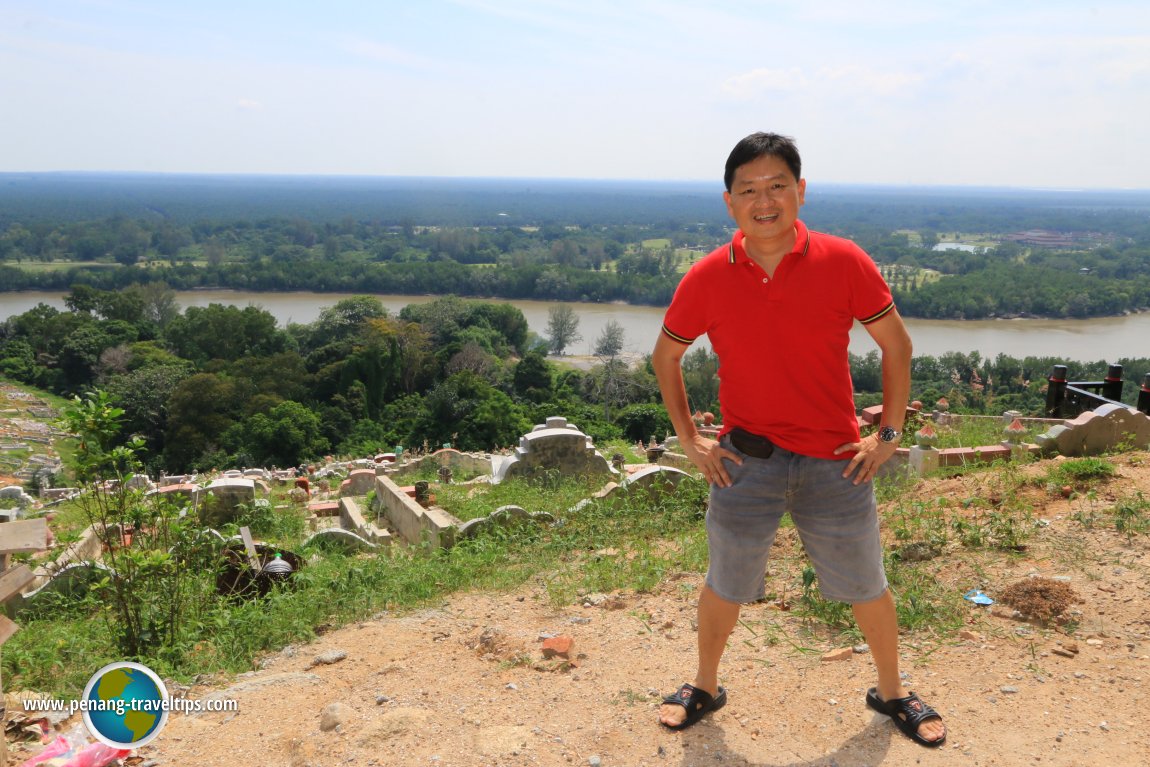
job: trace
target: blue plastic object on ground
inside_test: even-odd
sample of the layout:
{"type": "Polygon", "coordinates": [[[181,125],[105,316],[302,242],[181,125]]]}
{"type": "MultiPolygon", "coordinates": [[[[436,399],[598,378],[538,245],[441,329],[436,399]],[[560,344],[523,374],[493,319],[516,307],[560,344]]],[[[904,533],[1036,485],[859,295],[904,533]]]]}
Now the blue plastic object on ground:
{"type": "Polygon", "coordinates": [[[994,603],[994,600],[990,597],[986,595],[980,590],[971,590],[964,594],[964,599],[980,605],[989,605],[994,603]]]}

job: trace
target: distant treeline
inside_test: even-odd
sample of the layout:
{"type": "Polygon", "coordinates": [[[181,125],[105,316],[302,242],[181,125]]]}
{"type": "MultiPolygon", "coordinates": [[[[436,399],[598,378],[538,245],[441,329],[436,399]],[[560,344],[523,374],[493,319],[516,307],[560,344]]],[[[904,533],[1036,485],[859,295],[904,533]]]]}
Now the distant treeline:
{"type": "MultiPolygon", "coordinates": [[[[726,226],[730,223],[722,199],[721,168],[712,182],[665,182],[540,179],[499,179],[71,173],[0,173],[0,229],[17,222],[67,223],[117,217],[187,226],[196,222],[298,218],[318,225],[352,220],[382,224],[463,227],[570,225],[586,227],[604,225],[677,226],[698,224],[726,226]]],[[[875,186],[824,184],[809,178],[804,218],[817,228],[853,236],[900,229],[1003,233],[1034,228],[1112,232],[1137,237],[1150,234],[1150,190],[1048,191],[1005,188],[875,186]]]]}
{"type": "Polygon", "coordinates": [[[220,288],[254,291],[302,291],[415,295],[456,295],[468,297],[595,302],[621,301],[641,305],[667,305],[674,291],[678,277],[591,271],[553,264],[481,268],[450,262],[351,265],[307,261],[292,265],[276,264],[207,267],[181,266],[159,266],[142,275],[132,270],[96,270],[79,268],[34,274],[0,265],[0,283],[9,289],[66,291],[79,284],[106,290],[122,289],[143,279],[177,289],[220,288]]]}

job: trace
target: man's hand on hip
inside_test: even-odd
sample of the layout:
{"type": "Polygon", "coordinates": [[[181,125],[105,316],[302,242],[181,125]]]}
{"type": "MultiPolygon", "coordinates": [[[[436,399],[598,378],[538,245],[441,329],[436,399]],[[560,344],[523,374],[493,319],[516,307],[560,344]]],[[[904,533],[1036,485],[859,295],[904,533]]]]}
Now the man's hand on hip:
{"type": "Polygon", "coordinates": [[[880,466],[896,453],[897,447],[896,442],[883,442],[876,433],[862,439],[858,442],[843,444],[834,450],[835,455],[853,451],[855,455],[848,464],[842,475],[845,479],[854,474],[853,483],[857,485],[863,482],[873,480],[880,466]]]}
{"type": "Polygon", "coordinates": [[[692,440],[684,443],[684,449],[688,458],[696,465],[703,474],[708,483],[715,484],[721,487],[729,487],[731,483],[729,475],[723,463],[724,459],[730,460],[738,465],[742,465],[742,458],[736,454],[724,448],[715,440],[697,434],[692,440]]]}

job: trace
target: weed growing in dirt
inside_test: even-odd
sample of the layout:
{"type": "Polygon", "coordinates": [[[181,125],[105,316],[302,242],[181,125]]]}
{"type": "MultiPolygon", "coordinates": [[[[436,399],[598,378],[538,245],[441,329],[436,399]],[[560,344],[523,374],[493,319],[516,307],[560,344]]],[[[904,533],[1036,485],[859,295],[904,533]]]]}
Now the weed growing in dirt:
{"type": "Polygon", "coordinates": [[[1141,491],[1117,500],[1113,506],[1107,507],[1100,503],[1094,491],[1089,491],[1073,498],[1072,505],[1072,517],[1086,529],[1091,529],[1106,524],[1112,524],[1117,532],[1125,534],[1129,537],[1150,531],[1150,502],[1141,491]]]}
{"type": "Polygon", "coordinates": [[[947,543],[948,537],[945,508],[946,500],[939,497],[932,502],[916,501],[906,504],[899,504],[886,512],[884,520],[898,542],[918,542],[926,544],[930,549],[939,549],[947,543]]]}
{"type": "Polygon", "coordinates": [[[1113,508],[1116,530],[1129,536],[1139,533],[1144,533],[1150,530],[1150,501],[1139,491],[1132,496],[1120,500],[1113,508]]]}

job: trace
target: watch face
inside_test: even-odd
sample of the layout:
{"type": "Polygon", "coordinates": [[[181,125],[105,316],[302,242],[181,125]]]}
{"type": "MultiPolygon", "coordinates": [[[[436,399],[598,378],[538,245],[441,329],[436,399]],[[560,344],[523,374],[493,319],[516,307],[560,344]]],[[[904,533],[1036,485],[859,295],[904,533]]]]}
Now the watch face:
{"type": "Polygon", "coordinates": [[[888,442],[893,442],[901,435],[893,427],[885,426],[880,429],[879,434],[880,441],[888,442]]]}

